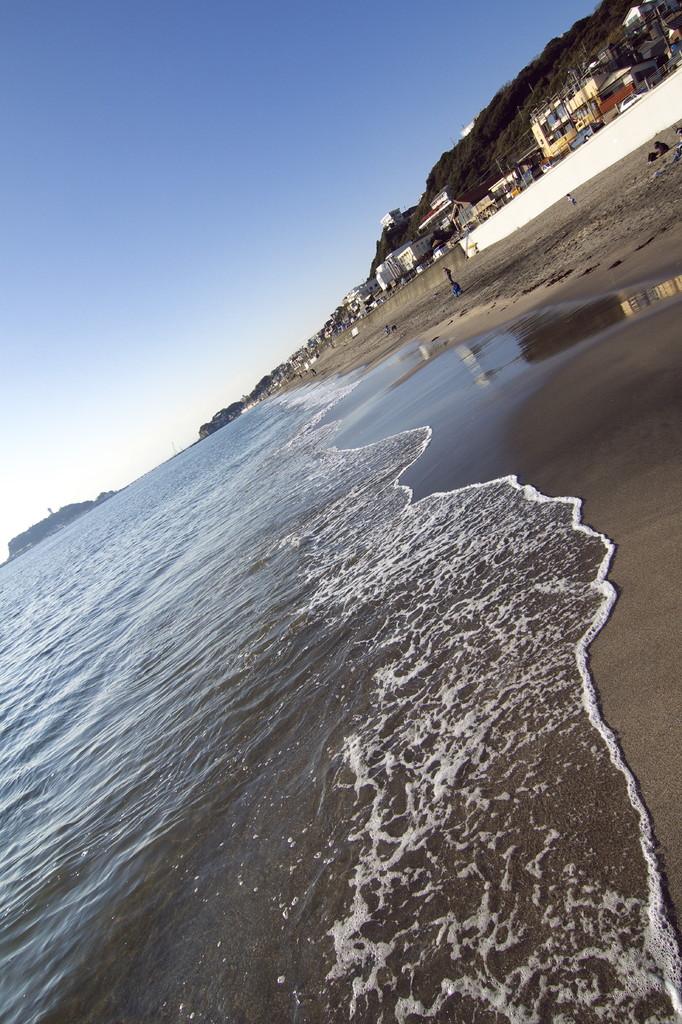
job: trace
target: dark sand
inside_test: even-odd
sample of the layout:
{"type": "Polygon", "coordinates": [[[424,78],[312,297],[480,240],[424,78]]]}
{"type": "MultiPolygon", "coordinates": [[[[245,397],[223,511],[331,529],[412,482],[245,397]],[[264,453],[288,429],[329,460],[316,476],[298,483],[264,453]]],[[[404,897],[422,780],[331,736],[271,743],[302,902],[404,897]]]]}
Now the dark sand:
{"type": "Polygon", "coordinates": [[[572,494],[584,499],[583,520],[611,538],[618,546],[609,577],[620,593],[611,618],[591,647],[591,665],[605,720],[614,729],[652,817],[662,863],[679,922],[682,915],[682,744],[679,736],[682,708],[679,662],[682,615],[682,476],[680,469],[680,439],[682,435],[682,390],[681,299],[636,319],[565,365],[522,410],[510,441],[517,451],[518,478],[551,495],[572,494]]]}
{"type": "MultiPolygon", "coordinates": [[[[515,474],[548,495],[575,495],[584,499],[583,520],[612,539],[618,547],[610,575],[619,592],[617,607],[591,649],[592,671],[606,721],[616,733],[651,816],[660,857],[678,926],[682,918],[682,691],[679,680],[680,633],[682,621],[681,525],[682,481],[680,458],[682,377],[681,296],[660,302],[594,343],[569,352],[514,416],[503,442],[513,457],[515,474]]],[[[575,192],[576,206],[561,201],[530,224],[463,264],[450,254],[420,277],[421,295],[399,305],[390,302],[361,325],[357,339],[346,332],[317,360],[317,379],[375,363],[410,340],[454,336],[460,342],[540,306],[652,284],[682,274],[682,161],[666,166],[658,179],[646,159],[650,142],[575,192]],[[442,271],[449,264],[466,293],[453,300],[442,271]],[[383,323],[397,323],[398,330],[386,338],[383,323]]],[[[675,136],[671,129],[656,136],[674,146],[675,136]]]]}

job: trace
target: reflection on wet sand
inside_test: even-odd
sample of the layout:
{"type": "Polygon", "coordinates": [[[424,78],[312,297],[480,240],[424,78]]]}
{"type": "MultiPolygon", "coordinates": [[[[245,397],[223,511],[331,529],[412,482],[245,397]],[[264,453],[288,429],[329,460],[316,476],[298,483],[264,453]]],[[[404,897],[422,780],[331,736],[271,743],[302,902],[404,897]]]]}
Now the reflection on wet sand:
{"type": "Polygon", "coordinates": [[[682,292],[682,274],[663,282],[651,288],[628,297],[622,300],[621,306],[625,316],[631,316],[647,308],[659,300],[672,297],[682,292]]]}
{"type": "MultiPolygon", "coordinates": [[[[569,303],[540,310],[512,321],[503,327],[482,335],[466,344],[458,343],[456,334],[434,338],[431,342],[419,344],[418,351],[423,364],[453,347],[472,374],[476,384],[484,386],[490,382],[491,377],[509,363],[509,347],[498,343],[504,338],[513,340],[516,351],[526,362],[535,362],[550,358],[618,324],[629,317],[648,308],[657,301],[668,299],[682,293],[682,275],[658,283],[653,287],[624,296],[621,291],[582,303],[569,303]],[[477,356],[493,342],[497,341],[498,365],[483,369],[477,356]]],[[[396,387],[421,366],[417,363],[394,383],[396,387]]]]}
{"type": "MultiPolygon", "coordinates": [[[[458,344],[454,350],[471,373],[476,384],[483,387],[489,385],[495,371],[484,371],[475,354],[470,347],[464,344],[458,344]]],[[[419,345],[419,351],[424,363],[447,348],[450,342],[437,339],[440,343],[439,347],[432,344],[431,348],[425,345],[419,345]]]]}
{"type": "Polygon", "coordinates": [[[476,385],[483,387],[488,385],[494,375],[494,371],[484,371],[474,353],[467,345],[462,344],[455,347],[455,350],[464,364],[470,371],[476,385]]]}
{"type": "Polygon", "coordinates": [[[682,276],[638,291],[614,293],[594,300],[549,307],[472,338],[462,339],[454,324],[428,340],[416,339],[365,373],[355,389],[335,407],[334,415],[343,425],[336,439],[339,447],[359,447],[405,430],[429,424],[433,431],[432,442],[416,468],[409,470],[404,478],[417,497],[438,489],[450,489],[514,473],[518,469],[516,457],[508,446],[511,417],[531,393],[581,344],[588,346],[611,333],[619,333],[635,311],[643,310],[659,299],[672,303],[680,300],[682,276]]]}
{"type": "Polygon", "coordinates": [[[607,295],[580,305],[572,303],[549,309],[508,325],[508,330],[517,340],[522,357],[530,363],[550,358],[616,325],[624,319],[619,295],[607,295]]]}

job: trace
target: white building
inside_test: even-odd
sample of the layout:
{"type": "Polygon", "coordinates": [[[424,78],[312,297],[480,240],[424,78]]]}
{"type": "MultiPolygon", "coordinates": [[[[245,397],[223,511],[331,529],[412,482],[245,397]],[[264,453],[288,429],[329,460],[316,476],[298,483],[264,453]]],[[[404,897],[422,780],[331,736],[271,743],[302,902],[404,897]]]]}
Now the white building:
{"type": "Polygon", "coordinates": [[[641,4],[630,8],[627,13],[623,23],[627,31],[637,28],[638,29],[642,27],[651,20],[651,17],[654,12],[660,17],[664,18],[679,12],[680,8],[679,0],[646,0],[641,4]]]}
{"type": "Polygon", "coordinates": [[[375,272],[376,278],[382,290],[387,290],[389,286],[402,277],[405,271],[401,264],[395,259],[393,254],[390,254],[383,263],[378,266],[375,272]]]}
{"type": "Polygon", "coordinates": [[[344,299],[344,304],[350,307],[358,307],[381,289],[376,277],[374,277],[351,289],[344,299]]]}
{"type": "Polygon", "coordinates": [[[413,270],[427,252],[431,251],[431,234],[422,238],[410,242],[396,250],[391,254],[403,268],[406,273],[413,270]]]}
{"type": "Polygon", "coordinates": [[[405,219],[405,215],[399,208],[389,212],[381,219],[380,223],[385,230],[388,230],[393,227],[404,223],[405,219]]]}
{"type": "Polygon", "coordinates": [[[648,2],[629,9],[623,22],[623,25],[627,28],[637,22],[642,20],[647,13],[654,8],[654,3],[648,2]]]}
{"type": "Polygon", "coordinates": [[[428,228],[434,230],[438,228],[444,228],[449,222],[449,208],[452,206],[453,198],[450,194],[450,190],[447,186],[439,192],[430,202],[431,211],[423,218],[418,226],[418,231],[420,233],[428,228]]]}

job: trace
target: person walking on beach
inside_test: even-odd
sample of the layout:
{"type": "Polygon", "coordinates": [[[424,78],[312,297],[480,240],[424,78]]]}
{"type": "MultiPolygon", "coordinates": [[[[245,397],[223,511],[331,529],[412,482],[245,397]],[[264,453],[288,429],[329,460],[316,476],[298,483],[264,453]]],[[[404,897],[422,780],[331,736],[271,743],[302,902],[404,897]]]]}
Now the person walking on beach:
{"type": "Polygon", "coordinates": [[[445,275],[451,287],[454,286],[455,283],[452,277],[452,275],[450,269],[446,267],[444,270],[445,275]]]}
{"type": "Polygon", "coordinates": [[[569,193],[568,193],[566,197],[568,200],[572,205],[576,205],[576,201],[574,197],[569,193]]]}

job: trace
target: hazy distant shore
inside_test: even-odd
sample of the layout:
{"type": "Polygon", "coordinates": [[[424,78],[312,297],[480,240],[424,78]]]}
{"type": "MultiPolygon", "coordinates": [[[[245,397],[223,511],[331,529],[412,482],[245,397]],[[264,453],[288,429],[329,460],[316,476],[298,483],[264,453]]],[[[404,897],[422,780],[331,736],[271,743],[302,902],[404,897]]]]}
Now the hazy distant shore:
{"type": "MultiPolygon", "coordinates": [[[[620,594],[610,621],[592,646],[591,665],[605,719],[616,734],[650,812],[661,859],[678,922],[682,919],[682,752],[678,734],[682,705],[677,668],[679,623],[682,619],[681,529],[682,487],[678,443],[681,435],[682,351],[680,344],[680,297],[660,303],[565,361],[536,394],[526,401],[505,442],[513,447],[519,478],[550,495],[577,495],[584,500],[584,520],[616,542],[617,550],[610,576],[620,594]]],[[[454,336],[462,342],[537,307],[653,284],[682,274],[682,164],[647,165],[648,143],[612,168],[575,191],[576,205],[561,201],[533,222],[466,263],[450,254],[426,272],[430,288],[392,313],[390,301],[354,337],[345,331],[315,364],[317,380],[372,364],[410,341],[454,336]],[[450,265],[465,294],[453,299],[442,269],[450,265]],[[396,324],[397,330],[386,337],[383,323],[396,324]]],[[[672,146],[677,141],[672,128],[655,136],[672,146]]]]}

